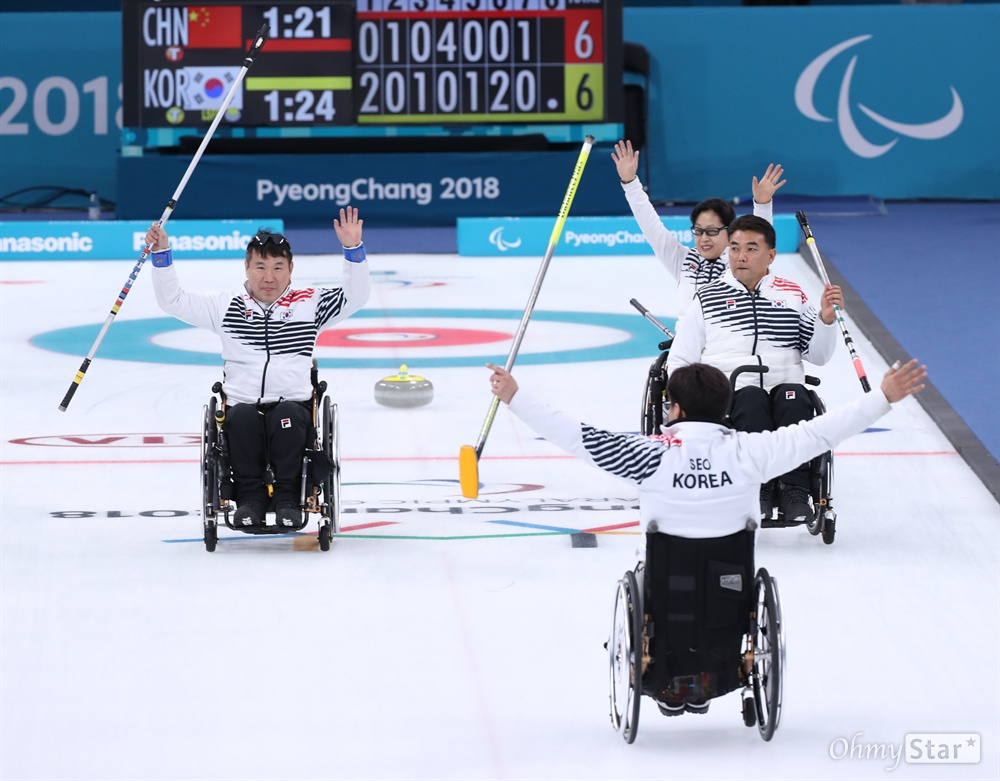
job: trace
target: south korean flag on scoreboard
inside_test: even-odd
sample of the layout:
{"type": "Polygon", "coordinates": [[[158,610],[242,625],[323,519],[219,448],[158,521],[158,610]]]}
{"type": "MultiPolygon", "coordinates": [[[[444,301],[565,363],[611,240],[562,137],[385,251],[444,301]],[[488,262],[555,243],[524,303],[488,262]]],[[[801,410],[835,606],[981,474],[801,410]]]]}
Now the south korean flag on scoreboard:
{"type": "MultiPolygon", "coordinates": [[[[240,68],[236,67],[187,67],[183,69],[186,78],[185,103],[183,107],[186,110],[217,110],[221,108],[226,97],[239,75],[240,68]]],[[[242,109],[242,87],[236,91],[230,104],[231,108],[242,109]]]]}

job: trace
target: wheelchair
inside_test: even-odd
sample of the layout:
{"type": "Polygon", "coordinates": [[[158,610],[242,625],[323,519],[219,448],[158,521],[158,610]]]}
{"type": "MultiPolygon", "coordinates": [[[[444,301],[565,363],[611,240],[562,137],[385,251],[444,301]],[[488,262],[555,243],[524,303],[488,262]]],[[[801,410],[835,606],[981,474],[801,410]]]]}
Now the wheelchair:
{"type": "Polygon", "coordinates": [[[666,421],[667,398],[666,391],[666,363],[673,341],[674,333],[660,322],[636,299],[632,298],[629,303],[646,319],[661,331],[667,338],[659,343],[658,348],[661,352],[650,366],[645,383],[642,402],[640,431],[645,437],[661,433],[661,427],[666,421]]]}
{"type": "Polygon", "coordinates": [[[666,388],[667,383],[666,364],[673,338],[659,342],[658,348],[661,352],[657,358],[651,364],[647,375],[642,399],[640,431],[645,436],[651,436],[661,433],[661,428],[666,422],[666,412],[668,404],[666,388]]]}
{"type": "Polygon", "coordinates": [[[227,528],[250,534],[283,534],[299,531],[308,525],[310,513],[318,516],[318,539],[320,550],[328,552],[334,535],[340,532],[341,486],[338,409],[326,394],[327,382],[318,380],[317,364],[314,360],[311,374],[312,390],[312,422],[315,435],[311,444],[304,452],[302,465],[299,502],[302,513],[301,523],[293,526],[272,524],[247,527],[235,525],[230,518],[236,510],[226,434],[224,428],[226,400],[221,381],[212,386],[213,395],[203,408],[200,469],[204,542],[207,552],[216,550],[220,520],[227,528]]]}
{"type": "Polygon", "coordinates": [[[763,567],[754,573],[754,533],[752,520],[746,530],[721,538],[692,539],[659,533],[653,523],[647,533],[646,559],[618,581],[609,643],[610,715],[612,725],[630,745],[636,739],[642,695],[652,698],[665,715],[706,712],[711,701],[740,688],[743,725],[757,728],[763,740],[771,741],[781,717],[785,646],[780,599],[776,580],[763,567]]]}
{"type": "MultiPolygon", "coordinates": [[[[779,528],[804,525],[812,536],[820,536],[825,544],[830,545],[835,541],[837,515],[832,503],[833,477],[833,453],[828,451],[810,461],[810,492],[814,513],[812,517],[804,521],[786,520],[777,508],[773,508],[771,517],[762,519],[762,528],[779,528]]],[[[645,382],[640,420],[640,429],[643,435],[649,436],[661,433],[661,427],[666,421],[666,413],[668,406],[666,365],[672,338],[659,343],[660,355],[651,363],[645,382]]],[[[825,413],[826,406],[814,388],[820,385],[820,378],[806,375],[805,380],[814,416],[825,413]]],[[[767,367],[755,365],[738,366],[730,375],[731,384],[735,392],[737,377],[743,373],[766,373],[767,367]]],[[[772,482],[772,490],[776,489],[777,477],[772,482]]]]}
{"type": "MultiPolygon", "coordinates": [[[[813,508],[813,515],[804,521],[784,519],[778,507],[773,508],[771,516],[763,518],[761,522],[761,528],[780,528],[805,525],[811,535],[820,536],[825,544],[830,545],[835,541],[837,515],[832,503],[833,483],[833,453],[829,451],[821,454],[810,461],[810,485],[809,490],[813,508]]],[[[826,406],[814,388],[820,385],[820,379],[806,374],[804,381],[813,411],[813,417],[826,413],[826,406]]],[[[744,365],[736,368],[729,377],[735,393],[737,377],[743,373],[767,373],[767,367],[756,365],[744,365]]],[[[778,477],[770,481],[774,495],[776,496],[778,477]]]]}

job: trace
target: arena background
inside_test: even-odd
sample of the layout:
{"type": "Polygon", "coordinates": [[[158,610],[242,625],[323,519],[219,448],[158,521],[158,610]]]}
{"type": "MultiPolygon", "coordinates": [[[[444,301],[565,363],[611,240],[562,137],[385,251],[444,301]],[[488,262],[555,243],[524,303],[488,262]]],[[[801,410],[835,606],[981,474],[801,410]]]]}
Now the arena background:
{"type": "MultiPolygon", "coordinates": [[[[1000,483],[1000,96],[988,75],[1000,67],[1000,5],[995,3],[771,6],[626,2],[625,37],[650,49],[648,184],[664,215],[685,215],[704,194],[732,196],[748,212],[750,176],[770,162],[784,162],[790,182],[775,201],[778,215],[806,211],[833,278],[848,287],[847,314],[870,375],[877,378],[891,359],[916,356],[931,366],[932,388],[838,451],[839,537],[829,548],[800,530],[769,530],[758,537],[758,559],[782,581],[791,661],[783,723],[771,745],[742,728],[732,702],[716,702],[706,720],[664,720],[646,700],[637,744],[626,748],[607,726],[605,640],[613,588],[639,543],[627,489],[560,455],[501,414],[482,465],[494,498],[465,512],[454,496],[457,445],[474,439],[488,402],[478,364],[501,353],[537,263],[537,258],[463,257],[453,219],[401,220],[368,206],[365,230],[377,283],[370,310],[322,347],[345,414],[345,533],[329,554],[301,557],[311,538],[264,540],[228,535],[212,557],[200,548],[190,436],[212,372],[210,347],[159,314],[144,272],[68,414],[54,410],[135,257],[132,246],[85,261],[14,261],[0,252],[2,419],[0,778],[880,778],[893,763],[837,755],[838,740],[883,749],[910,732],[982,733],[982,761],[974,766],[896,765],[893,778],[996,778],[998,764],[998,487],[1000,483]],[[802,122],[788,105],[773,107],[758,90],[790,89],[803,65],[835,42],[872,35],[856,48],[872,108],[900,122],[923,123],[946,113],[950,86],[964,98],[965,130],[936,141],[900,137],[895,150],[870,166],[848,159],[834,123],[802,122]],[[394,415],[372,402],[371,383],[416,353],[437,388],[432,406],[394,415]],[[447,335],[460,342],[415,353],[406,340],[447,335]],[[589,532],[599,547],[580,551],[568,540],[589,532]],[[516,509],[514,522],[492,514],[504,502],[516,509]]],[[[635,427],[638,386],[658,335],[626,305],[635,294],[669,322],[677,309],[662,269],[650,256],[575,257],[561,246],[526,341],[521,376],[560,393],[561,405],[609,429],[635,427]]],[[[151,167],[120,204],[114,99],[105,131],[82,102],[80,123],[63,135],[44,134],[29,117],[26,133],[0,131],[0,239],[55,220],[86,233],[87,192],[98,191],[109,231],[119,216],[155,220],[187,161],[151,167]]],[[[60,75],[76,85],[122,80],[117,2],[0,2],[0,113],[10,104],[17,79],[34,95],[43,79],[60,75]]],[[[224,215],[249,225],[275,220],[294,243],[304,281],[329,281],[333,234],[326,219],[257,209],[224,215]]],[[[628,214],[606,143],[597,145],[585,173],[580,202],[614,218],[628,214]]],[[[522,214],[553,217],[567,179],[564,153],[531,174],[547,181],[517,199],[522,214]]],[[[199,205],[221,201],[212,159],[198,170],[176,217],[197,220],[199,205]]],[[[826,401],[837,404],[861,392],[843,350],[821,374],[826,401]]],[[[198,282],[226,284],[237,261],[180,257],[198,282]]],[[[791,252],[778,268],[815,291],[818,281],[806,254],[791,252]]]]}
{"type": "MultiPolygon", "coordinates": [[[[626,82],[644,87],[648,108],[648,140],[641,174],[665,214],[685,214],[687,204],[709,194],[749,199],[749,177],[771,161],[784,163],[789,181],[776,206],[780,214],[803,208],[817,227],[817,243],[871,313],[859,327],[877,330],[935,366],[934,383],[944,400],[924,401],[995,495],[1000,445],[1000,406],[996,402],[1000,329],[984,325],[1000,305],[1000,96],[980,74],[1000,70],[1000,4],[983,2],[944,4],[810,3],[793,7],[728,2],[667,4],[637,1],[624,3],[624,40],[644,44],[651,55],[647,81],[626,72],[626,82]],[[789,100],[796,76],[815,55],[842,38],[857,42],[848,49],[861,63],[850,88],[891,119],[919,124],[945,114],[949,88],[962,95],[964,114],[960,131],[934,141],[894,135],[872,125],[862,127],[872,142],[897,140],[891,152],[866,162],[846,151],[834,124],[804,120],[789,100]],[[768,40],[767,54],[744,58],[737,79],[730,70],[731,56],[702,58],[689,48],[690,30],[739,29],[746,40],[768,40]],[[751,102],[750,119],[733,124],[726,94],[755,95],[752,85],[768,99],[751,102]],[[935,50],[936,58],[912,58],[914,50],[935,50]]],[[[123,174],[113,87],[121,81],[121,34],[118,2],[49,2],[42,14],[34,3],[6,0],[0,3],[3,95],[12,113],[17,83],[24,85],[26,101],[1,134],[0,212],[5,220],[79,217],[90,191],[99,193],[106,218],[150,219],[158,215],[190,157],[178,155],[150,159],[132,175],[123,174]],[[78,121],[55,132],[38,126],[38,91],[45,81],[52,115],[61,111],[51,93],[53,77],[73,84],[82,96],[78,121]],[[88,100],[103,86],[109,98],[102,118],[88,100]],[[118,189],[124,183],[129,193],[119,204],[118,189]]],[[[185,192],[178,218],[281,219],[291,232],[309,231],[326,220],[324,210],[303,212],[260,204],[243,209],[235,187],[219,198],[219,184],[232,169],[208,153],[185,192]]],[[[383,204],[363,203],[370,224],[383,228],[383,250],[447,251],[454,246],[454,217],[441,208],[430,217],[401,219],[383,204]]],[[[499,217],[516,213],[548,216],[556,210],[575,151],[531,156],[522,166],[528,181],[516,180],[518,196],[499,217]]],[[[575,214],[628,214],[604,145],[598,145],[575,202],[575,214]]],[[[812,98],[817,110],[831,113],[839,58],[830,63],[812,98]]],[[[377,167],[378,155],[333,154],[306,165],[377,167]]],[[[242,166],[273,169],[266,154],[242,166]]],[[[501,153],[481,165],[512,168],[501,153]]],[[[437,168],[426,154],[413,157],[437,168]]]]}

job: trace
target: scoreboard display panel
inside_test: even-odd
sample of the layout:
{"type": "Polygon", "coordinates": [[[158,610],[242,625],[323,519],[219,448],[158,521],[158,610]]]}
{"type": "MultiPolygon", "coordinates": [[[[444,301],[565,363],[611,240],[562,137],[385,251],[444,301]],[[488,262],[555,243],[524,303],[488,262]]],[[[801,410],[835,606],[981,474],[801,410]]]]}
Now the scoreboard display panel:
{"type": "Polygon", "coordinates": [[[123,121],[132,128],[201,127],[211,123],[237,78],[251,40],[263,23],[269,25],[269,38],[236,91],[220,128],[301,128],[308,135],[328,129],[401,125],[607,123],[622,122],[621,7],[619,0],[355,0],[238,2],[197,5],[165,0],[123,0],[123,121]]]}
{"type": "Polygon", "coordinates": [[[357,0],[355,59],[357,113],[358,123],[414,122],[601,121],[605,120],[604,25],[604,1],[585,3],[572,0],[357,0]]]}

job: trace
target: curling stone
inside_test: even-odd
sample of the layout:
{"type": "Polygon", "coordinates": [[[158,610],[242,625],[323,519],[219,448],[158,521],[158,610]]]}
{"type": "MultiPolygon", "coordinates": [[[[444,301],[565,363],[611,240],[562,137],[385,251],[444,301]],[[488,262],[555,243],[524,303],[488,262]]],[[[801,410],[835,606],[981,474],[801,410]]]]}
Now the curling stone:
{"type": "Polygon", "coordinates": [[[400,408],[406,408],[415,407],[430,403],[433,398],[433,384],[425,378],[409,374],[407,364],[402,364],[398,374],[384,377],[375,384],[374,397],[376,402],[385,406],[400,408]]]}

